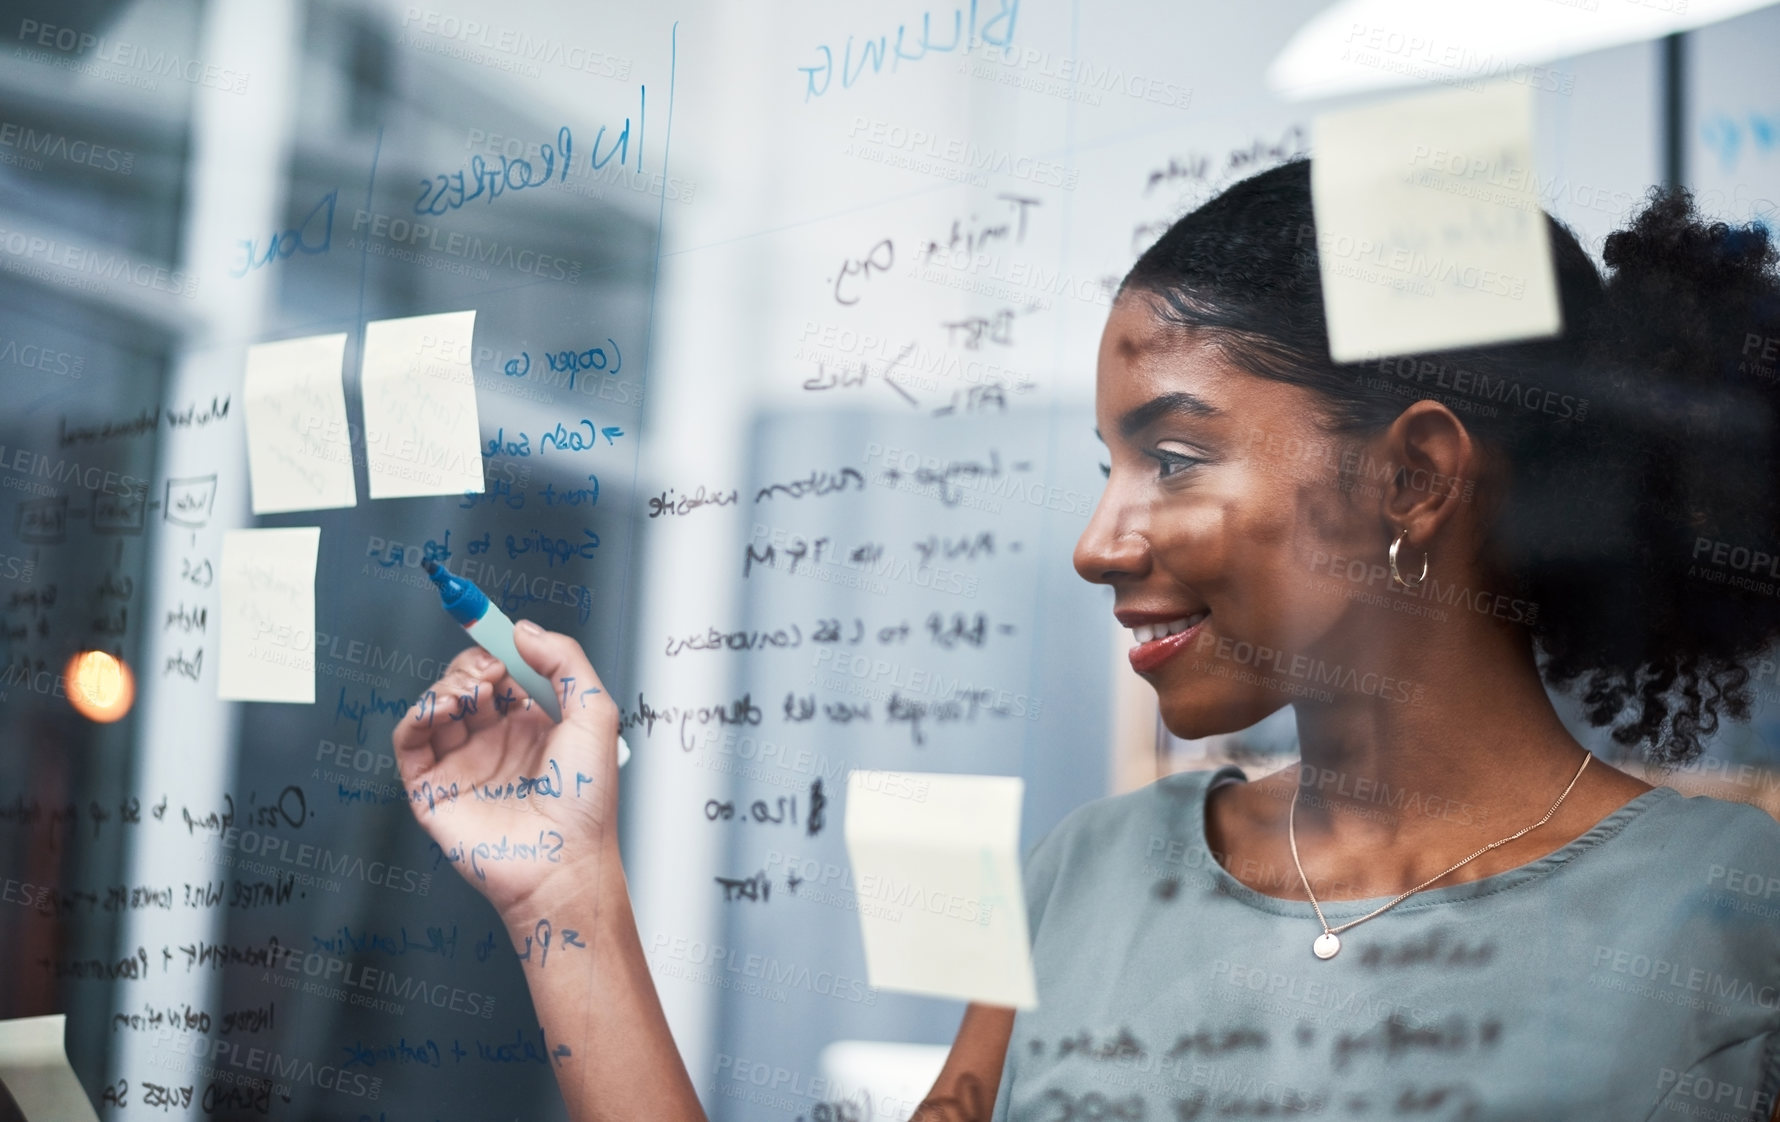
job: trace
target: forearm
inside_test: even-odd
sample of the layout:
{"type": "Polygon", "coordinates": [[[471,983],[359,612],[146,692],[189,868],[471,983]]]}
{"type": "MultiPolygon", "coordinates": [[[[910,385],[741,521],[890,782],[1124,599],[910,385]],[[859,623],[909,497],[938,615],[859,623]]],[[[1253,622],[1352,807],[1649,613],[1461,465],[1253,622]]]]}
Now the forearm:
{"type": "Polygon", "coordinates": [[[518,909],[505,920],[523,968],[551,1056],[551,1065],[574,1122],[629,1122],[641,1118],[671,1122],[706,1122],[706,1118],[668,1026],[639,937],[621,865],[616,859],[606,862],[603,876],[572,898],[518,909]]]}

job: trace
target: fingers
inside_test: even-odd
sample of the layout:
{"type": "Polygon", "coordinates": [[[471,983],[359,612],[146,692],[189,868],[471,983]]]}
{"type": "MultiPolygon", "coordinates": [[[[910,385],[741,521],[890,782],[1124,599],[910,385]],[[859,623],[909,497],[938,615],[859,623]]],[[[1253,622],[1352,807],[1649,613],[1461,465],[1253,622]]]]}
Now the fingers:
{"type": "Polygon", "coordinates": [[[547,631],[529,620],[522,620],[515,624],[514,642],[521,656],[548,681],[557,687],[564,723],[571,723],[591,731],[604,732],[614,729],[617,704],[606,691],[580,644],[568,635],[547,631]]]}
{"type": "Polygon", "coordinates": [[[511,708],[505,701],[508,696],[517,698],[518,692],[503,666],[492,660],[478,669],[477,676],[467,679],[446,679],[440,685],[450,687],[450,693],[440,688],[437,709],[433,716],[435,731],[431,745],[439,761],[443,762],[449,755],[468,744],[483,730],[498,723],[511,708]]]}
{"type": "Polygon", "coordinates": [[[478,647],[471,646],[455,656],[437,682],[422,694],[397,723],[391,739],[396,761],[405,784],[411,784],[427,773],[444,756],[467,741],[472,731],[467,720],[452,720],[450,715],[462,709],[458,697],[479,698],[475,717],[482,718],[485,707],[489,712],[486,724],[496,717],[491,699],[491,680],[497,682],[506,673],[499,661],[478,647]]]}

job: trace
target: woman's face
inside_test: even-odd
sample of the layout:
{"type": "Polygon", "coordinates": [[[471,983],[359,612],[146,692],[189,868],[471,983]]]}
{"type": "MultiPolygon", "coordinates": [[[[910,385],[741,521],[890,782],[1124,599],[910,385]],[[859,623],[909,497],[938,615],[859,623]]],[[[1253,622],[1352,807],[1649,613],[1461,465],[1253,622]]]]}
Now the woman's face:
{"type": "Polygon", "coordinates": [[[1308,390],[1242,372],[1206,339],[1163,327],[1137,292],[1115,303],[1099,346],[1096,400],[1097,432],[1109,451],[1106,488],[1074,552],[1074,565],[1084,579],[1112,586],[1120,623],[1135,631],[1132,667],[1157,689],[1164,724],[1177,736],[1193,738],[1245,728],[1314,687],[1320,671],[1361,658],[1343,647],[1364,636],[1363,618],[1352,596],[1383,589],[1347,580],[1351,560],[1363,560],[1369,578],[1383,560],[1388,535],[1376,497],[1379,472],[1367,470],[1367,451],[1339,444],[1316,424],[1316,397],[1308,390]],[[1344,457],[1362,484],[1346,492],[1337,486],[1344,457]]]}

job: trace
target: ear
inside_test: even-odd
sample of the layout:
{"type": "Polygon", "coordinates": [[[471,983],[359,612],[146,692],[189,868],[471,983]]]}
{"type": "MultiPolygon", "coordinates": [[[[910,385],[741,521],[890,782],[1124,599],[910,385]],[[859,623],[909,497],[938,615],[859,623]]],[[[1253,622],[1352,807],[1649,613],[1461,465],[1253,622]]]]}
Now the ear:
{"type": "Polygon", "coordinates": [[[1481,466],[1482,452],[1463,422],[1447,406],[1432,400],[1420,400],[1407,407],[1379,438],[1383,444],[1378,453],[1389,463],[1401,465],[1382,490],[1380,515],[1386,526],[1387,537],[1394,540],[1401,531],[1408,530],[1405,545],[1425,550],[1472,495],[1481,466]]]}

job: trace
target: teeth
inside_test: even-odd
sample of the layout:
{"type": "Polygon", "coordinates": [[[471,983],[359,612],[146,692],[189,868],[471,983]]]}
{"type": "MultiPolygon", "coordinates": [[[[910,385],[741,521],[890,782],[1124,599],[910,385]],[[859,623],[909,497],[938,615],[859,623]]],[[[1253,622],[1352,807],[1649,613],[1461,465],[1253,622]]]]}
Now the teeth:
{"type": "Polygon", "coordinates": [[[1200,612],[1193,615],[1162,623],[1143,625],[1130,629],[1137,643],[1141,644],[1171,635],[1183,632],[1203,620],[1208,613],[1200,612]]]}

